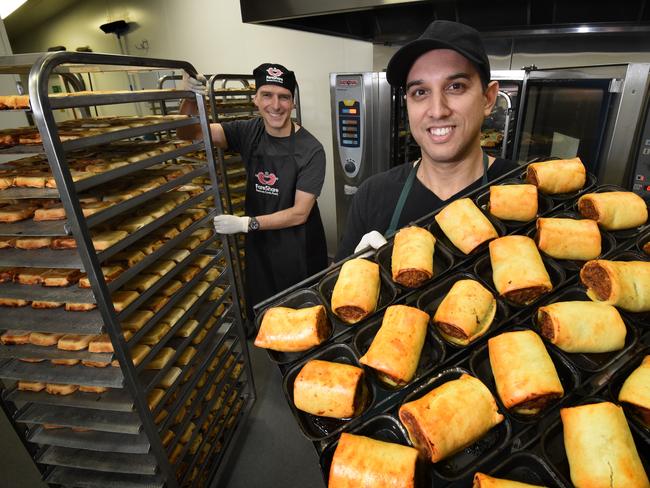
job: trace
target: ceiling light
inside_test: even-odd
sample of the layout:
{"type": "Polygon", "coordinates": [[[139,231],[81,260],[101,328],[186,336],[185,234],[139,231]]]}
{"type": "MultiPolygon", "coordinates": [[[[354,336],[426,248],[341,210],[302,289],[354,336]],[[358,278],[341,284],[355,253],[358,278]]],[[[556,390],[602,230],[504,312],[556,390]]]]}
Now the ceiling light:
{"type": "Polygon", "coordinates": [[[27,1],[25,0],[0,0],[0,18],[5,19],[12,13],[27,1]]]}

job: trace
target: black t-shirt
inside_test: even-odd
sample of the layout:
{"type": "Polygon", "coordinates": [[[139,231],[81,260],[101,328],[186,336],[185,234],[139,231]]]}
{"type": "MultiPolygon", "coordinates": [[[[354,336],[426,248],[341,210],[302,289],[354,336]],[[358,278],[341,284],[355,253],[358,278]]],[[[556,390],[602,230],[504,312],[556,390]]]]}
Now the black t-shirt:
{"type": "MultiPolygon", "coordinates": [[[[265,153],[271,155],[288,153],[290,148],[290,137],[275,137],[268,134],[264,137],[264,127],[263,118],[257,117],[249,120],[226,122],[221,124],[225,134],[229,149],[240,153],[246,166],[255,147],[255,141],[259,141],[259,145],[267,145],[262,148],[265,153]]],[[[324,182],[326,161],[323,147],[317,139],[302,126],[295,134],[294,158],[298,167],[298,176],[295,189],[319,196],[324,182]]]]}
{"type": "MultiPolygon", "coordinates": [[[[336,256],[337,261],[353,253],[355,248],[365,233],[376,230],[384,234],[388,228],[399,197],[413,164],[403,164],[371,177],[362,183],[354,197],[347,218],[345,231],[338,248],[336,256]]],[[[442,200],[434,193],[425,187],[416,176],[408,197],[404,205],[397,227],[398,229],[434,211],[440,207],[481,186],[482,178],[478,179],[466,188],[446,200],[442,200]]],[[[514,161],[497,158],[488,169],[488,179],[493,180],[512,170],[518,166],[514,161]]]]}

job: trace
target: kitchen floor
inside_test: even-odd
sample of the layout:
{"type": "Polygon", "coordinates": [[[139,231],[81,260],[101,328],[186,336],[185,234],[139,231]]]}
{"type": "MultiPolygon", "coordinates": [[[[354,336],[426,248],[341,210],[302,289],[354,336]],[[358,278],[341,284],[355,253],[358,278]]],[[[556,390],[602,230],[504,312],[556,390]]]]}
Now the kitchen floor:
{"type": "Polygon", "coordinates": [[[271,361],[265,351],[255,347],[249,342],[251,358],[257,395],[257,399],[242,435],[230,459],[230,471],[225,473],[219,486],[231,488],[296,487],[323,488],[324,484],[319,467],[319,459],[313,444],[302,435],[282,392],[282,377],[276,364],[271,361]]]}

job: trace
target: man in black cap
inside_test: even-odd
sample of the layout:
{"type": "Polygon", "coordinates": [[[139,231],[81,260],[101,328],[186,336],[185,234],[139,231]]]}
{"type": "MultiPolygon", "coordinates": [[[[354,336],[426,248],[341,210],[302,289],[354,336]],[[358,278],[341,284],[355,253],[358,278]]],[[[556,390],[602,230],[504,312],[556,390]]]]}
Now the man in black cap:
{"type": "MultiPolygon", "coordinates": [[[[316,200],[320,193],[325,177],[325,153],[319,141],[303,127],[294,124],[291,118],[296,82],[294,73],[280,64],[266,62],[253,70],[257,91],[253,99],[261,117],[245,120],[210,124],[211,136],[216,146],[240,153],[245,164],[247,175],[245,207],[246,215],[242,217],[224,214],[215,217],[214,225],[217,232],[223,234],[246,233],[246,295],[249,319],[253,317],[252,306],[327,267],[327,252],[324,231],[316,200]]],[[[183,88],[205,95],[205,77],[199,75],[196,79],[183,75],[183,88]]],[[[185,139],[198,139],[202,137],[199,125],[177,130],[178,136],[185,139]]],[[[196,100],[183,100],[180,112],[184,114],[197,113],[196,100]]]]}
{"type": "Polygon", "coordinates": [[[479,32],[464,24],[446,21],[433,21],[418,39],[404,46],[395,53],[387,66],[387,79],[392,86],[404,89],[411,133],[421,150],[421,159],[411,164],[404,164],[374,176],[364,182],[355,195],[348,215],[346,228],[337,253],[337,260],[367,247],[378,248],[386,242],[383,236],[389,236],[400,228],[516,167],[514,162],[488,156],[481,149],[480,136],[483,120],[493,109],[498,91],[498,82],[490,80],[489,62],[479,32]]]}

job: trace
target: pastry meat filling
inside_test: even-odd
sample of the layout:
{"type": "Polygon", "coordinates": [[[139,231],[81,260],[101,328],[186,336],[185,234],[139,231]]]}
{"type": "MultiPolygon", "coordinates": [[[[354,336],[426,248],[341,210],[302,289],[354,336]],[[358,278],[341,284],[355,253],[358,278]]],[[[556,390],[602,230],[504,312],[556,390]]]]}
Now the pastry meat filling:
{"type": "Polygon", "coordinates": [[[361,414],[365,408],[366,404],[367,396],[367,390],[365,386],[365,382],[362,376],[357,383],[354,395],[353,406],[353,416],[355,417],[361,414]]]}
{"type": "Polygon", "coordinates": [[[645,253],[650,255],[650,241],[643,245],[643,250],[645,253]]]}
{"type": "Polygon", "coordinates": [[[431,459],[432,455],[432,446],[430,446],[425,434],[421,429],[415,417],[409,411],[404,411],[400,413],[400,418],[406,427],[410,435],[411,440],[415,448],[418,449],[425,459],[431,459]]]}
{"type": "Polygon", "coordinates": [[[468,339],[468,337],[464,331],[454,325],[442,322],[436,322],[436,326],[440,328],[443,333],[448,336],[458,339],[468,339]]]}
{"type": "Polygon", "coordinates": [[[421,270],[415,269],[406,269],[401,271],[400,271],[395,281],[401,285],[406,287],[413,288],[418,287],[426,281],[432,277],[426,272],[421,270]]]}
{"type": "Polygon", "coordinates": [[[596,262],[590,262],[585,265],[580,273],[582,281],[587,287],[593,290],[599,300],[603,301],[609,299],[612,291],[612,286],[610,278],[606,270],[601,265],[596,262]]]}
{"type": "Polygon", "coordinates": [[[318,313],[316,326],[316,330],[319,343],[327,340],[331,332],[329,324],[327,320],[326,312],[322,308],[318,313]]]}
{"type": "Polygon", "coordinates": [[[367,315],[366,311],[358,307],[352,306],[344,306],[336,309],[335,312],[338,316],[346,322],[351,323],[357,322],[363,318],[367,315]]]}
{"type": "Polygon", "coordinates": [[[546,287],[542,286],[532,286],[534,287],[521,288],[523,289],[509,291],[504,294],[505,298],[517,304],[526,305],[532,302],[549,291],[546,287]]]}
{"type": "Polygon", "coordinates": [[[526,176],[526,182],[532,184],[536,186],[540,185],[539,184],[535,170],[529,167],[526,176]]]}
{"type": "Polygon", "coordinates": [[[519,404],[514,407],[515,412],[522,414],[535,414],[544,409],[553,401],[557,399],[562,397],[562,395],[558,393],[548,394],[539,396],[526,401],[519,404]]]}
{"type": "Polygon", "coordinates": [[[600,216],[596,208],[591,200],[585,198],[579,201],[579,210],[580,214],[586,218],[594,220],[598,220],[600,216]]]}
{"type": "Polygon", "coordinates": [[[553,342],[554,338],[554,329],[552,321],[550,315],[544,311],[540,311],[540,313],[538,321],[540,329],[541,335],[545,338],[552,342],[553,342]]]}

